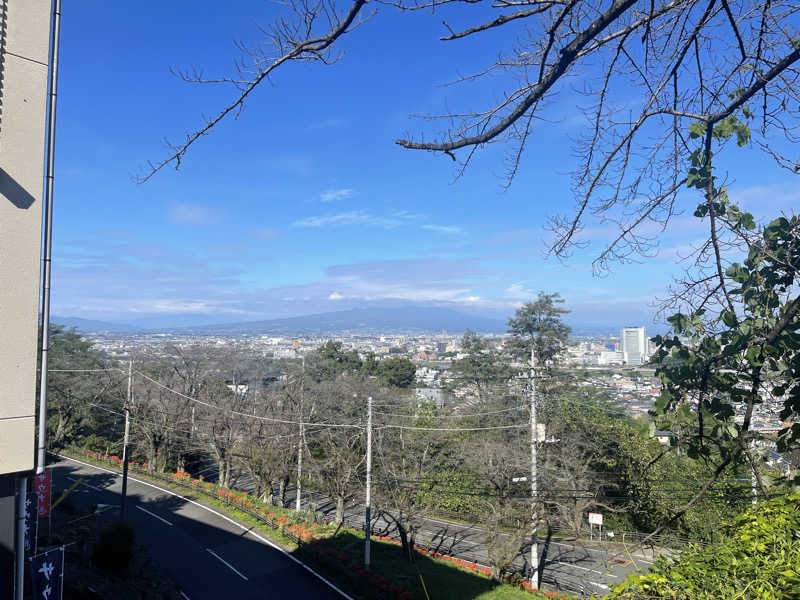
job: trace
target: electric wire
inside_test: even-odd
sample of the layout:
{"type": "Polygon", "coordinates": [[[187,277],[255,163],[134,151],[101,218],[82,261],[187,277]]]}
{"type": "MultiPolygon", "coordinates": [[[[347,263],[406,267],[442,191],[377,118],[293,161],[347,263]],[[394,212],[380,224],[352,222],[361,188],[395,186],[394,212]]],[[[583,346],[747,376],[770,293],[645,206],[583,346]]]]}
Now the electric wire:
{"type": "Polygon", "coordinates": [[[332,427],[363,429],[363,425],[338,423],[330,423],[310,422],[282,419],[250,414],[217,406],[189,396],[178,391],[174,390],[141,372],[134,369],[135,373],[156,385],[174,394],[193,402],[215,410],[223,411],[240,416],[245,418],[294,425],[332,427]]]}
{"type": "Polygon", "coordinates": [[[393,413],[388,413],[380,411],[372,411],[375,414],[394,417],[413,418],[424,418],[441,419],[445,418],[456,419],[461,419],[472,418],[482,416],[498,414],[507,412],[524,410],[528,410],[528,405],[520,405],[520,406],[508,408],[500,410],[477,413],[467,413],[460,415],[420,415],[393,413]]]}

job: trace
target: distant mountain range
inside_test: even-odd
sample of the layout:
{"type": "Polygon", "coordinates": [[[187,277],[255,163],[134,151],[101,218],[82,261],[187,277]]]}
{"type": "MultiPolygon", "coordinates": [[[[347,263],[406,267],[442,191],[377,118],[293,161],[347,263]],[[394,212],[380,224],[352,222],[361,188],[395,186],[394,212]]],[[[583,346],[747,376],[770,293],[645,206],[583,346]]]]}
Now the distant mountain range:
{"type": "Polygon", "coordinates": [[[66,317],[52,316],[50,320],[52,323],[63,326],[67,329],[74,328],[83,333],[125,333],[142,332],[143,329],[130,324],[110,322],[73,317],[66,317]]]}
{"type": "MultiPolygon", "coordinates": [[[[448,308],[431,306],[404,306],[400,307],[372,307],[277,319],[224,323],[215,323],[212,315],[198,315],[195,323],[186,323],[190,315],[177,315],[171,322],[161,315],[155,322],[147,323],[142,320],[133,323],[96,320],[73,317],[52,317],[51,322],[74,328],[83,333],[167,333],[191,335],[271,335],[290,336],[313,335],[320,336],[344,333],[371,334],[400,333],[435,333],[445,330],[449,333],[463,333],[467,328],[482,334],[507,332],[507,318],[473,315],[448,308]]],[[[569,323],[572,327],[572,335],[577,337],[619,335],[620,327],[613,323],[569,323]]],[[[661,333],[667,329],[664,325],[651,324],[645,324],[649,336],[661,333]]]]}
{"type": "Polygon", "coordinates": [[[374,333],[415,333],[447,331],[451,333],[461,333],[468,329],[482,333],[503,333],[506,329],[506,320],[472,315],[447,308],[435,307],[409,306],[403,307],[356,309],[286,318],[221,324],[166,327],[155,329],[148,329],[124,323],[91,320],[72,317],[52,317],[52,322],[74,328],[84,333],[126,333],[167,332],[181,334],[210,335],[233,335],[240,334],[263,335],[322,335],[347,332],[367,334],[374,333]]]}

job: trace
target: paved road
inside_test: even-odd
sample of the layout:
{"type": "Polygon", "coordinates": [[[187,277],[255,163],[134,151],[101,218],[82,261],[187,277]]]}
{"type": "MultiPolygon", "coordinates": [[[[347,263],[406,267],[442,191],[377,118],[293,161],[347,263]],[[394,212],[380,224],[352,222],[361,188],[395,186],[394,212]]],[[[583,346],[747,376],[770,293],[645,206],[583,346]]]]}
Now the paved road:
{"type": "MultiPolygon", "coordinates": [[[[542,581],[550,586],[567,592],[588,595],[594,594],[603,595],[609,591],[611,586],[624,580],[628,574],[639,569],[647,570],[652,563],[651,558],[642,555],[618,556],[616,552],[594,547],[579,541],[552,540],[548,545],[543,539],[539,546],[539,557],[545,557],[542,581]]],[[[487,565],[486,531],[476,526],[470,526],[433,518],[425,518],[416,542],[435,547],[438,551],[487,565]]],[[[313,501],[316,509],[332,518],[336,507],[322,494],[312,493],[302,499],[302,506],[309,509],[309,501],[313,501]]],[[[345,517],[348,526],[362,529],[364,522],[364,509],[362,505],[356,504],[346,508],[345,517]]],[[[238,489],[254,492],[254,486],[246,472],[239,472],[235,486],[238,489]]],[[[373,531],[380,535],[391,535],[392,526],[378,516],[373,525],[373,531]]],[[[207,480],[215,481],[217,473],[216,461],[210,458],[201,471],[207,480]]],[[[288,506],[295,507],[295,488],[290,488],[287,492],[288,506]]],[[[527,565],[520,559],[518,567],[523,568],[527,565]]],[[[525,552],[525,556],[529,556],[529,547],[525,552]]]]}
{"type": "MultiPolygon", "coordinates": [[[[257,599],[309,598],[324,600],[341,600],[348,597],[339,593],[284,552],[253,532],[217,513],[152,486],[129,479],[128,490],[128,519],[136,528],[137,542],[147,547],[152,557],[162,565],[188,600],[216,600],[220,598],[257,599]]],[[[119,475],[70,459],[61,459],[53,464],[54,488],[64,489],[81,477],[83,482],[70,497],[77,507],[85,509],[97,504],[118,504],[122,481],[119,475]]]]}

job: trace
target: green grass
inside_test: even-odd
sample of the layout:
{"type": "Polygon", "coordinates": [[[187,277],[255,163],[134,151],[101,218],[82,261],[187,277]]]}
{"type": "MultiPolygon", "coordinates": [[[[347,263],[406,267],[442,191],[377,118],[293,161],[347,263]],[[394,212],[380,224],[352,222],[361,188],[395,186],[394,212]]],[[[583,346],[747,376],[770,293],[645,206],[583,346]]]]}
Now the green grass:
{"type": "MultiPolygon", "coordinates": [[[[490,600],[529,600],[551,598],[543,593],[532,593],[510,584],[499,584],[485,575],[457,567],[449,561],[415,552],[414,561],[410,563],[403,554],[400,546],[393,543],[373,540],[371,547],[371,572],[380,574],[391,584],[397,585],[408,591],[413,600],[434,600],[448,598],[490,600]]],[[[362,532],[348,530],[339,533],[336,537],[320,541],[315,544],[314,553],[323,555],[319,563],[330,563],[329,571],[343,567],[345,572],[356,573],[363,568],[364,536],[362,532]]],[[[382,598],[378,592],[374,597],[382,598]]]]}

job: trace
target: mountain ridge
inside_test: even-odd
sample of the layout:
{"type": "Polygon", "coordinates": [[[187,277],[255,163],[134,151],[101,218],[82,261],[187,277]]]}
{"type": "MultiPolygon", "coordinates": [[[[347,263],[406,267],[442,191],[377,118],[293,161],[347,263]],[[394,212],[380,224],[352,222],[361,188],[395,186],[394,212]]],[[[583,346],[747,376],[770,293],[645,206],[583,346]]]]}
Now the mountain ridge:
{"type": "Polygon", "coordinates": [[[167,332],[181,334],[252,334],[301,335],[349,332],[372,333],[405,333],[446,331],[460,333],[469,329],[482,333],[500,333],[505,331],[505,319],[484,317],[440,307],[408,306],[384,308],[358,308],[299,316],[212,324],[183,325],[158,327],[145,327],[122,322],[116,322],[70,317],[53,317],[51,322],[68,327],[74,327],[85,333],[160,333],[167,332]]]}

